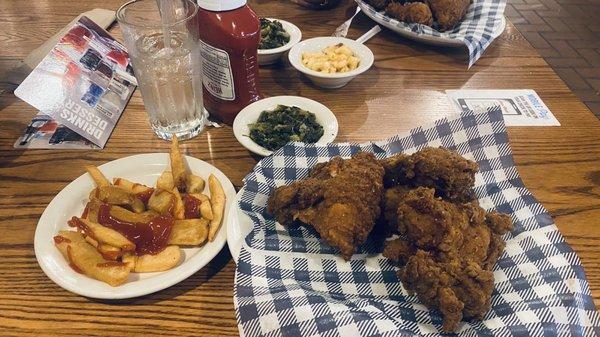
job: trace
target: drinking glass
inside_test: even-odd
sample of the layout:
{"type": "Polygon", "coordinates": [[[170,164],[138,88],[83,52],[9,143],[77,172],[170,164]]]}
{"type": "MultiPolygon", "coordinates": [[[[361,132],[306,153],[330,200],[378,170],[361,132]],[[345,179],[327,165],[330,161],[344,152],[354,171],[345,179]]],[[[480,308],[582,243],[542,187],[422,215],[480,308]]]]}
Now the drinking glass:
{"type": "Polygon", "coordinates": [[[198,135],[203,129],[208,115],[203,108],[202,89],[201,62],[198,45],[197,5],[189,0],[133,0],[120,7],[117,12],[117,19],[122,30],[125,44],[128,50],[151,126],[159,138],[169,140],[174,133],[179,139],[188,139],[198,135]]]}

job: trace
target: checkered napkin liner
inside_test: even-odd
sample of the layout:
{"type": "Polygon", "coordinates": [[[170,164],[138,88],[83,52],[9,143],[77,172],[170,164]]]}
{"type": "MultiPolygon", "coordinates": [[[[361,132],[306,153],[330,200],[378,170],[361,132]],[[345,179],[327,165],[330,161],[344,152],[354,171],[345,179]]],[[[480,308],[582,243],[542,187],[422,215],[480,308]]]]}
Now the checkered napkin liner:
{"type": "Polygon", "coordinates": [[[469,53],[469,68],[480,58],[484,51],[491,43],[494,39],[502,33],[499,29],[502,24],[504,10],[506,5],[506,0],[473,0],[466,13],[463,19],[454,29],[444,32],[440,32],[430,27],[421,24],[411,23],[405,23],[389,17],[382,11],[379,12],[363,0],[355,0],[370,16],[374,17],[385,26],[391,27],[420,35],[430,36],[461,41],[467,46],[469,53]]]}
{"type": "Polygon", "coordinates": [[[313,145],[291,143],[261,161],[246,178],[240,206],[252,219],[255,226],[241,251],[236,272],[234,299],[240,332],[247,336],[434,336],[440,333],[442,318],[439,312],[427,309],[416,297],[407,293],[396,276],[396,268],[380,255],[382,247],[371,238],[348,263],[335,254],[333,250],[319,241],[315,232],[302,228],[285,228],[276,224],[265,212],[267,198],[273,188],[303,178],[315,163],[327,160],[336,155],[348,156],[360,150],[373,151],[381,158],[399,152],[411,153],[425,146],[443,146],[455,149],[464,156],[478,162],[480,170],[476,177],[475,191],[482,207],[511,214],[516,229],[505,236],[507,245],[494,270],[495,288],[492,298],[492,308],[481,322],[463,323],[457,333],[461,336],[592,336],[600,334],[600,317],[597,312],[579,259],[564,240],[548,214],[523,185],[515,168],[501,113],[495,110],[490,113],[464,113],[453,119],[441,119],[429,128],[415,128],[406,136],[398,136],[378,143],[313,145]]]}

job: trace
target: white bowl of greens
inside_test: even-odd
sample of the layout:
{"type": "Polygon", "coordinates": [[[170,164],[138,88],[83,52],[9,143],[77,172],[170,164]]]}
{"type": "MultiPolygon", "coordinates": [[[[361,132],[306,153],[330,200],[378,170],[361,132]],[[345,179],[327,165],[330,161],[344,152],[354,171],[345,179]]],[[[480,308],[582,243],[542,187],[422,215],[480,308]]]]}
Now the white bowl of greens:
{"type": "Polygon", "coordinates": [[[270,18],[261,18],[261,39],[258,50],[258,59],[259,65],[266,65],[274,63],[278,61],[284,53],[290,49],[296,44],[301,41],[302,35],[300,29],[292,23],[282,20],[270,18]]]}
{"type": "Polygon", "coordinates": [[[311,143],[325,144],[333,142],[338,132],[338,122],[332,111],[322,104],[307,98],[295,96],[276,96],[257,101],[244,108],[236,117],[233,124],[233,131],[236,138],[246,149],[258,155],[267,156],[287,143],[293,141],[300,141],[311,143]]]}

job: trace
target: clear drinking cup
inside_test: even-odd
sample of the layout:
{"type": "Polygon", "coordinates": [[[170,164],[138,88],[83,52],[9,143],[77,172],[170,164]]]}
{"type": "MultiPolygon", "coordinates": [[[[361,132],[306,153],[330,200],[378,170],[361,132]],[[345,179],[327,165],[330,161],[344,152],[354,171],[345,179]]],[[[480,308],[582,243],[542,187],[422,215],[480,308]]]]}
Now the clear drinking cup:
{"type": "Polygon", "coordinates": [[[152,128],[159,137],[168,140],[175,133],[179,139],[187,139],[196,136],[203,130],[207,116],[203,107],[202,90],[201,62],[198,45],[197,5],[189,0],[133,0],[120,7],[117,12],[117,19],[122,30],[125,44],[128,50],[133,67],[152,128]]]}

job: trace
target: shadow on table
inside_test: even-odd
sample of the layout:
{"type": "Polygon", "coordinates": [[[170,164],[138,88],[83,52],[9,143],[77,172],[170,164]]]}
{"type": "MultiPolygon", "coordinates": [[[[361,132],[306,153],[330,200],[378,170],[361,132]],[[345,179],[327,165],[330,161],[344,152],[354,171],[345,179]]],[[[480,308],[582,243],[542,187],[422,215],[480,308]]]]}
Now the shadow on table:
{"type": "MultiPolygon", "coordinates": [[[[105,304],[126,305],[151,305],[161,301],[172,299],[200,287],[211,280],[211,278],[222,270],[232,259],[231,255],[229,251],[228,245],[225,245],[221,251],[214,257],[212,261],[197,272],[181,282],[166,289],[144,296],[136,298],[117,300],[105,300],[88,298],[91,301],[105,304]]],[[[230,286],[233,290],[233,279],[230,286]]]]}

